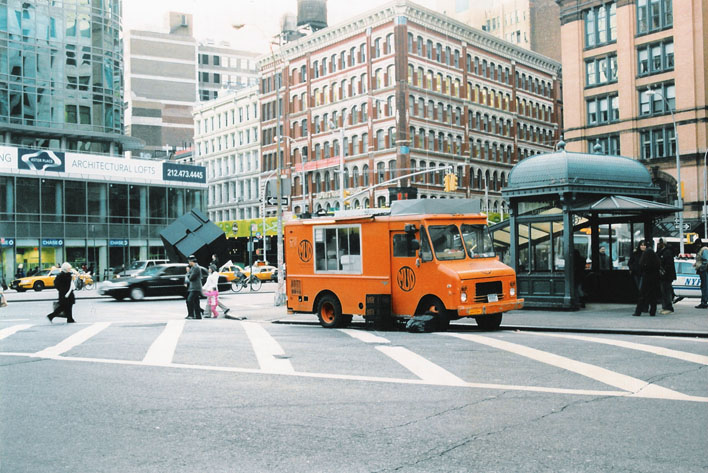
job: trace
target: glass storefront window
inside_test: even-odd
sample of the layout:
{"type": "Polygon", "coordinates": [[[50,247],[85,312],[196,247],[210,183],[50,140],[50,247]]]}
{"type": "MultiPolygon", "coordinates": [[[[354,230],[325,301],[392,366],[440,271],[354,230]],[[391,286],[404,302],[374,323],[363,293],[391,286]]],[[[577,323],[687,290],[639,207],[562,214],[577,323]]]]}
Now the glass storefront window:
{"type": "Polygon", "coordinates": [[[123,184],[109,184],[109,209],[110,223],[127,223],[128,211],[128,186],[123,184]]]}
{"type": "Polygon", "coordinates": [[[185,205],[184,207],[185,200],[184,189],[169,188],[168,193],[168,219],[175,219],[181,216],[185,213],[185,205]]]}
{"type": "Polygon", "coordinates": [[[167,215],[167,192],[166,188],[156,187],[151,187],[149,190],[149,212],[150,218],[149,223],[152,225],[164,225],[167,221],[167,219],[163,217],[167,215]]]}
{"type": "Polygon", "coordinates": [[[86,222],[86,183],[78,181],[65,181],[65,202],[66,214],[65,218],[66,222],[86,222]]]}
{"type": "Polygon", "coordinates": [[[129,185],[130,192],[129,201],[130,223],[134,225],[142,224],[143,225],[147,224],[147,187],[139,185],[129,185]]]}
{"type": "Polygon", "coordinates": [[[63,181],[51,179],[41,179],[41,202],[42,222],[61,222],[63,217],[64,209],[63,181]]]}
{"type": "Polygon", "coordinates": [[[15,185],[13,177],[0,176],[0,222],[10,222],[14,220],[15,209],[14,200],[14,195],[15,185]]]}
{"type": "Polygon", "coordinates": [[[90,222],[101,223],[105,223],[107,215],[107,193],[106,184],[102,183],[94,183],[90,182],[87,184],[88,212],[90,222]]]}
{"type": "Polygon", "coordinates": [[[16,194],[23,197],[17,200],[16,209],[17,209],[18,219],[26,220],[28,219],[37,220],[39,212],[39,200],[40,196],[39,187],[39,180],[34,178],[22,178],[18,177],[16,181],[17,190],[16,194]]]}

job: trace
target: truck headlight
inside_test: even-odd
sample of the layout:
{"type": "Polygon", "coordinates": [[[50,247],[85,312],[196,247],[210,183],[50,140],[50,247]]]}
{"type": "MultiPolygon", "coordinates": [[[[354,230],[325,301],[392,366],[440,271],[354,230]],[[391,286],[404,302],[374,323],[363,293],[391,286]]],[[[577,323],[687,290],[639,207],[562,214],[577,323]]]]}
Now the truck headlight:
{"type": "Polygon", "coordinates": [[[510,290],[510,294],[511,296],[515,296],[516,292],[514,287],[511,287],[510,290]]]}
{"type": "Polygon", "coordinates": [[[461,302],[463,302],[463,303],[467,301],[467,296],[466,292],[461,292],[460,295],[461,302]]]}

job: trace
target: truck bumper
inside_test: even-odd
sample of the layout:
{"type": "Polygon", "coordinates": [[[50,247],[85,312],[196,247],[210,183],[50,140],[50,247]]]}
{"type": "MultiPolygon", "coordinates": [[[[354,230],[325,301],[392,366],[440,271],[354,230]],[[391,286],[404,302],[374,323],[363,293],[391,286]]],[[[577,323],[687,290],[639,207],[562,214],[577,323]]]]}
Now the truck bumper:
{"type": "Polygon", "coordinates": [[[507,311],[520,309],[523,308],[524,303],[524,299],[515,299],[510,301],[502,301],[476,305],[472,307],[458,307],[457,311],[458,317],[464,317],[498,313],[502,313],[507,311]]]}

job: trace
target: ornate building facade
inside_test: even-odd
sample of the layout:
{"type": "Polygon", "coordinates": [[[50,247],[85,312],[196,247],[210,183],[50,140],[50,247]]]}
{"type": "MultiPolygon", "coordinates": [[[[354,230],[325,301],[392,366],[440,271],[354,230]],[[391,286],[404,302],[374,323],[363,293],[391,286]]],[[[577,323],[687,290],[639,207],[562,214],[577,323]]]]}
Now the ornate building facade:
{"type": "Polygon", "coordinates": [[[259,58],[261,114],[262,172],[280,169],[291,182],[293,211],[340,208],[340,181],[349,195],[346,202],[351,208],[389,205],[389,187],[417,187],[418,198],[477,197],[490,212],[504,211],[501,189],[513,164],[529,155],[552,150],[558,138],[561,116],[560,63],[404,0],[397,0],[377,9],[282,46],[279,53],[259,58]],[[458,176],[458,190],[453,193],[443,191],[443,176],[450,171],[458,176]],[[432,171],[407,178],[411,172],[432,171]],[[343,158],[343,179],[338,173],[343,158]]]}

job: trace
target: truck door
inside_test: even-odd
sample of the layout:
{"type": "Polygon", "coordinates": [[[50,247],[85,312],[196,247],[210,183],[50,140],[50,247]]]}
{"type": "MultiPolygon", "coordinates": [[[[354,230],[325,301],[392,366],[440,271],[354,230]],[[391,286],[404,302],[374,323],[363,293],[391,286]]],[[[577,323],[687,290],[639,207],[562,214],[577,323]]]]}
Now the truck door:
{"type": "Polygon", "coordinates": [[[390,234],[391,256],[391,274],[392,314],[397,315],[414,315],[416,308],[421,297],[425,292],[431,277],[434,277],[434,265],[430,262],[426,264],[421,263],[417,246],[421,244],[421,239],[426,238],[424,246],[429,248],[424,231],[413,233],[400,230],[392,230],[390,234]]]}

